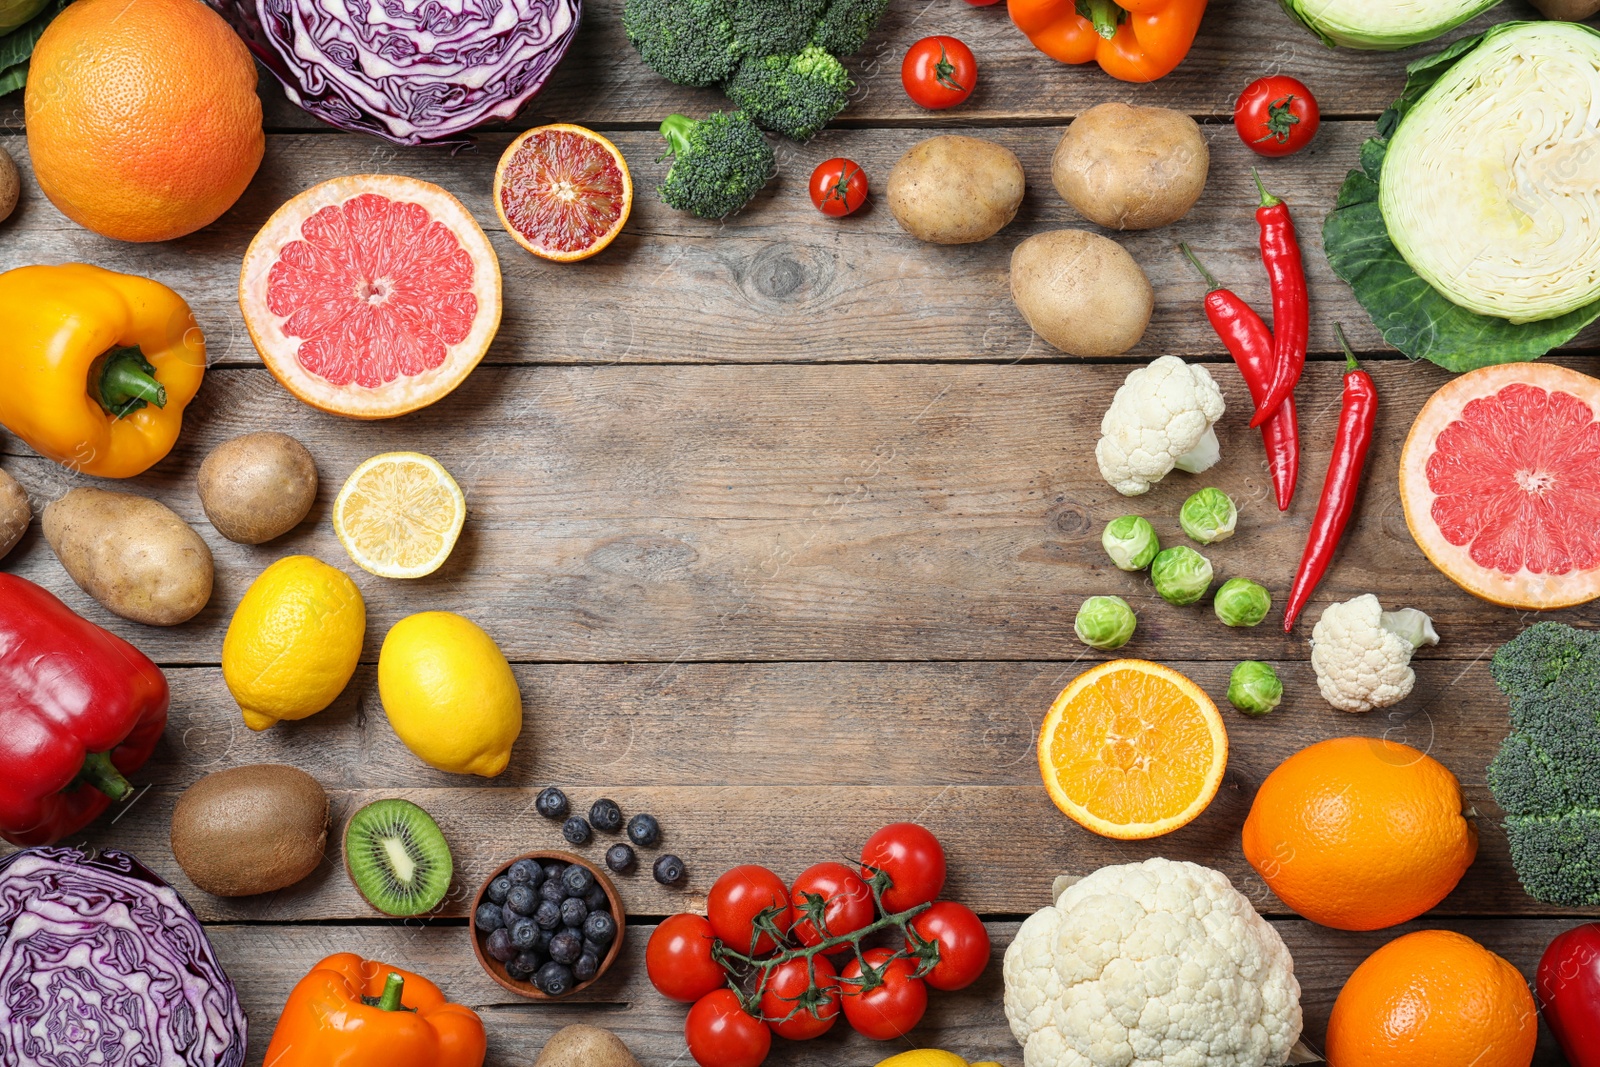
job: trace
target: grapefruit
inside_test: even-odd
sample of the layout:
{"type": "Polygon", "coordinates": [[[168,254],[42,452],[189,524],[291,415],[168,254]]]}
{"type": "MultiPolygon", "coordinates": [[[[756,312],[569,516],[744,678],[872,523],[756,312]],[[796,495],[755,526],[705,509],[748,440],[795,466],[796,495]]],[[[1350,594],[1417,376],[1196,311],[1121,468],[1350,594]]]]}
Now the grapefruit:
{"type": "Polygon", "coordinates": [[[1401,456],[1399,485],[1406,518],[1414,539],[1431,562],[1465,590],[1501,606],[1540,610],[1573,606],[1600,597],[1600,380],[1551,363],[1516,363],[1480,368],[1450,381],[1429,399],[1413,424],[1401,456]]]}
{"type": "Polygon", "coordinates": [[[494,204],[504,226],[517,242],[534,255],[555,261],[575,261],[590,257],[610,244],[630,216],[633,196],[631,177],[622,153],[608,139],[579,125],[559,124],[529,129],[508,145],[497,166],[494,187],[494,204]]]}
{"type": "Polygon", "coordinates": [[[501,315],[501,283],[497,258],[482,229],[456,198],[436,185],[402,176],[358,175],[327,181],[301,193],[277,210],[249,245],[241,271],[240,304],[249,333],[269,370],[301,401],[326,412],[367,419],[394,417],[426,406],[453,391],[481,360],[497,330],[501,315]]]}

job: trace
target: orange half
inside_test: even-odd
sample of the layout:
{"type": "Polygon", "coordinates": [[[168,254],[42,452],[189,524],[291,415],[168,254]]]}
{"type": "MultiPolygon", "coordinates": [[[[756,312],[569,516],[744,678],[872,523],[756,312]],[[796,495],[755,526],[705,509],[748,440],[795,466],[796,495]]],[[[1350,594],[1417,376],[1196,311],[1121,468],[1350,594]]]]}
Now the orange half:
{"type": "Polygon", "coordinates": [[[529,129],[510,143],[497,165],[493,194],[495,207],[505,228],[524,249],[544,259],[568,263],[587,258],[607,247],[622,229],[631,212],[634,191],[625,158],[611,141],[590,129],[570,124],[556,124],[529,129]]]}
{"type": "Polygon", "coordinates": [[[1146,839],[1171,832],[1193,820],[1210,804],[1220,784],[1227,763],[1228,743],[1224,723],[1213,701],[1188,677],[1159,664],[1132,658],[1105,662],[1079,675],[1057,697],[1044,721],[1037,746],[1043,783],[1057,807],[1079,824],[1100,835],[1120,839],[1146,839]]]}

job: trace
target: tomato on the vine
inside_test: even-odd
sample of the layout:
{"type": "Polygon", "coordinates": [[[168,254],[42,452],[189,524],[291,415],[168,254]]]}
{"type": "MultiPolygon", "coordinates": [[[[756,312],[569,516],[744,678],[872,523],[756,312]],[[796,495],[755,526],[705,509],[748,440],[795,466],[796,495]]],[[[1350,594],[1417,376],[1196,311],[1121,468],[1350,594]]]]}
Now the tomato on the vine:
{"type": "Polygon", "coordinates": [[[824,214],[835,218],[849,215],[861,207],[868,195],[868,180],[865,173],[857,163],[846,158],[836,157],[817,165],[811,177],[809,187],[812,203],[824,214]]]}
{"type": "MultiPolygon", "coordinates": [[[[823,861],[807,869],[794,882],[790,896],[795,918],[791,933],[804,946],[816,945],[826,937],[837,937],[856,932],[871,924],[876,917],[876,905],[870,888],[855,871],[841,863],[823,861]],[[807,897],[820,897],[823,902],[823,931],[819,931],[806,913],[807,897]]],[[[849,946],[840,946],[837,951],[847,950],[849,946]]]]}
{"type": "Polygon", "coordinates": [[[715,934],[707,919],[693,914],[678,914],[665,919],[650,936],[646,953],[647,975],[658,992],[671,999],[691,1004],[708,993],[726,985],[727,979],[721,966],[716,963],[710,951],[715,934]]]}
{"type": "Polygon", "coordinates": [[[884,906],[890,913],[899,912],[936,899],[945,882],[946,864],[943,848],[931,832],[916,823],[896,823],[885,827],[869,838],[862,851],[862,877],[870,880],[874,868],[884,871],[891,880],[891,886],[882,893],[884,906]]]}
{"type": "Polygon", "coordinates": [[[977,83],[977,67],[975,57],[968,46],[955,37],[940,35],[921,39],[910,47],[902,63],[902,81],[908,96],[921,107],[932,110],[946,109],[961,104],[970,97],[977,83]]]}
{"type": "MultiPolygon", "coordinates": [[[[970,908],[952,901],[938,901],[913,919],[910,926],[924,941],[937,943],[939,950],[938,962],[923,978],[932,988],[948,991],[960,990],[976,981],[987,967],[990,958],[991,942],[983,922],[970,908]]],[[[908,936],[906,949],[913,950],[917,947],[908,936]]]]}
{"type": "Polygon", "coordinates": [[[1320,124],[1320,111],[1314,96],[1302,82],[1284,75],[1271,75],[1252,82],[1240,96],[1235,106],[1234,119],[1237,132],[1246,145],[1260,155],[1271,157],[1285,156],[1300,151],[1314,138],[1320,124]]]}
{"type": "Polygon", "coordinates": [[[898,958],[888,949],[876,948],[865,951],[863,956],[869,966],[882,969],[882,982],[869,990],[854,986],[849,981],[862,978],[863,970],[860,959],[852,959],[842,973],[844,994],[842,1001],[844,1014],[852,1027],[864,1036],[876,1040],[887,1040],[902,1036],[915,1027],[925,1012],[928,1000],[927,988],[923,980],[914,976],[916,965],[914,960],[898,958]]]}
{"type": "Polygon", "coordinates": [[[685,1025],[685,1035],[689,1050],[700,1067],[760,1067],[771,1049],[772,1033],[767,1025],[746,1012],[737,995],[731,989],[719,989],[700,998],[689,1011],[685,1025]]]}
{"type": "Polygon", "coordinates": [[[763,955],[777,947],[770,933],[756,931],[755,922],[762,911],[774,909],[770,922],[781,933],[787,933],[794,920],[787,887],[775,873],[759,865],[749,864],[732,868],[714,883],[708,895],[708,919],[717,938],[734,951],[748,955],[763,955]]]}
{"type": "Polygon", "coordinates": [[[804,958],[790,959],[772,969],[766,980],[760,1001],[761,1014],[773,1032],[786,1039],[798,1041],[816,1038],[832,1028],[840,1014],[840,991],[835,968],[825,956],[819,955],[813,958],[810,970],[804,958]],[[815,994],[811,992],[813,972],[815,979],[815,994]]]}

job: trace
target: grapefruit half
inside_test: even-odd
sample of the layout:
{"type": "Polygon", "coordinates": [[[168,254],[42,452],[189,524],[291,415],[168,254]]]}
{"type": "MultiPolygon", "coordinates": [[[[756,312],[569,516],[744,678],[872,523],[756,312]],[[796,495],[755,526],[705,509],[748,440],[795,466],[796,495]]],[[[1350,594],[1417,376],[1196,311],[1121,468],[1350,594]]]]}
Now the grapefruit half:
{"type": "Polygon", "coordinates": [[[240,303],[247,328],[268,369],[301,401],[326,412],[366,419],[393,417],[425,407],[454,390],[481,360],[498,328],[501,315],[501,281],[497,258],[482,229],[456,198],[436,185],[402,176],[358,175],[326,181],[303,192],[279,208],[249,245],[241,270],[240,303]]]}
{"type": "Polygon", "coordinates": [[[1400,493],[1411,534],[1431,562],[1465,590],[1501,606],[1540,610],[1573,606],[1600,597],[1600,380],[1553,364],[1515,363],[1479,368],[1450,381],[1428,400],[1413,425],[1400,458],[1400,493]]]}

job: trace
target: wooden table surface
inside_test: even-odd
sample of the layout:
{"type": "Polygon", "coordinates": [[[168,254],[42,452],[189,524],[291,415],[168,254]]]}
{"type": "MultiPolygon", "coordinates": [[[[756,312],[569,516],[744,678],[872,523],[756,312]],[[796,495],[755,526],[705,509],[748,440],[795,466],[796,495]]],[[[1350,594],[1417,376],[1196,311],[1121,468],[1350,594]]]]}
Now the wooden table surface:
{"type": "MultiPolygon", "coordinates": [[[[861,87],[846,115],[808,145],[778,142],[780,177],[739,217],[714,225],[656,203],[660,118],[719,106],[717,94],[667,85],[642,66],[620,31],[620,0],[591,0],[575,49],[518,125],[568,120],[606,131],[626,154],[640,192],[628,228],[602,256],[573,266],[540,262],[499,231],[489,189],[506,132],[485,132],[472,152],[401,148],[319,126],[266,82],[267,158],[243,199],[216,224],[186,239],[148,247],[106,241],[65,220],[31,184],[19,96],[0,104],[1,141],[24,170],[24,202],[0,231],[0,267],[79,260],[159,278],[188,298],[208,336],[213,364],[172,456],[125,487],[160,498],[201,531],[219,565],[213,602],[188,625],[155,630],[113,617],[73,585],[35,528],[5,562],[166,666],[174,694],[171,723],[130,807],[90,828],[86,841],[129,849],[178,886],[203,918],[249,1014],[256,1065],[290,986],[322,955],[346,949],[418,969],[484,1016],[493,1065],[530,1064],[553,1029],[582,1020],[617,1030],[647,1067],[687,1063],[681,1008],[656,995],[643,975],[643,946],[659,917],[694,906],[720,871],[757,861],[790,878],[814,860],[848,856],[882,823],[915,819],[939,834],[951,858],[948,891],[990,921],[997,961],[972,989],[934,996],[926,1021],[903,1043],[872,1045],[841,1026],[812,1044],[777,1043],[769,1064],[866,1067],[912,1043],[1020,1065],[1002,1014],[999,957],[1019,920],[1048,902],[1052,877],[1159,854],[1217,866],[1272,920],[1294,952],[1313,1049],[1342,982],[1366,954],[1409,928],[1465,931],[1530,973],[1545,943],[1580,916],[1536,904],[1518,887],[1483,771],[1507,725],[1485,661],[1530,619],[1470,598],[1430,567],[1408,534],[1395,487],[1398,451],[1418,407],[1449,376],[1388,351],[1321,254],[1320,223],[1372,122],[1401,86],[1406,55],[1329,51],[1267,0],[1213,0],[1190,59],[1162,82],[1134,87],[1036,54],[997,7],[900,0],[853,68],[861,87]],[[405,173],[443,184],[489,229],[505,277],[505,322],[482,367],[433,408],[385,423],[347,421],[302,407],[262,369],[236,308],[236,276],[246,243],[280,202],[316,181],[357,172],[405,173]],[[1444,640],[1418,654],[1416,693],[1390,712],[1347,716],[1318,698],[1301,629],[1227,630],[1203,607],[1175,609],[1104,559],[1097,536],[1110,517],[1136,509],[1174,538],[1179,502],[1199,484],[1217,484],[1241,502],[1239,534],[1210,552],[1219,569],[1286,591],[1313,511],[1337,411],[1340,367],[1328,357],[1337,320],[1364,354],[1382,395],[1379,430],[1356,524],[1309,610],[1365,592],[1430,613],[1444,640]],[[1419,923],[1364,935],[1331,931],[1294,917],[1242,860],[1238,834],[1257,784],[1286,755],[1314,741],[1351,733],[1388,736],[1428,750],[1456,773],[1479,816],[1480,855],[1455,892],[1419,923]],[[1129,653],[1173,664],[1220,699],[1238,659],[1272,660],[1286,681],[1286,703],[1262,722],[1227,712],[1232,758],[1217,800],[1188,828],[1147,843],[1092,836],[1056,811],[1040,786],[1032,747],[1044,710],[1072,675],[1103,656],[1076,643],[1070,621],[1082,596],[1127,596],[1141,616],[1129,653]],[[1120,237],[1156,285],[1155,317],[1140,346],[1119,360],[1062,357],[1032,335],[1007,296],[1009,251],[1029,233],[1084,224],[1050,187],[1048,160],[1074,114],[1107,99],[1176,106],[1205,124],[1213,170],[1200,204],[1174,227],[1120,237]],[[381,919],[351,890],[336,851],[305,883],[263,899],[220,900],[193,888],[171,858],[167,825],[177,794],[208,771],[265,760],[300,765],[330,788],[337,820],[377,796],[409,796],[436,815],[454,849],[458,882],[438,915],[406,923],[381,919]],[[656,814],[691,872],[687,889],[664,889],[642,874],[619,880],[631,916],[623,960],[591,991],[555,1005],[516,1000],[482,974],[469,947],[464,913],[484,874],[514,854],[560,843],[532,798],[557,783],[583,808],[601,795],[656,814]],[[268,562],[306,551],[350,572],[368,602],[367,653],[347,693],[318,717],[255,734],[244,727],[217,669],[223,632],[245,588],[268,562]],[[382,715],[372,668],[383,633],[405,614],[455,609],[487,628],[514,662],[528,713],[508,771],[492,781],[435,773],[401,747],[382,715]],[[1189,240],[1223,280],[1264,310],[1270,305],[1255,250],[1251,165],[1294,206],[1311,279],[1314,359],[1299,393],[1306,453],[1294,509],[1276,512],[1241,381],[1200,314],[1202,286],[1175,246],[1189,240]],[[811,166],[835,154],[862,162],[880,191],[899,153],[936,128],[971,128],[1016,150],[1031,184],[1019,218],[989,242],[947,249],[910,240],[879,203],[849,220],[823,220],[804,194],[811,166]],[[1168,352],[1206,363],[1227,395],[1222,464],[1202,480],[1177,474],[1139,501],[1122,500],[1099,478],[1092,454],[1100,416],[1130,366],[1168,352]],[[354,567],[332,533],[328,507],[347,474],[367,456],[397,448],[434,454],[464,487],[470,515],[444,569],[420,582],[384,581],[354,567]],[[207,525],[194,489],[200,459],[227,437],[270,427],[297,435],[315,454],[323,485],[310,518],[286,538],[257,548],[228,543],[207,525]],[[1253,77],[1278,69],[1305,79],[1322,100],[1324,127],[1307,152],[1263,164],[1242,146],[1228,121],[1232,96],[1253,77]],[[922,113],[901,92],[897,64],[911,39],[943,31],[965,38],[982,64],[976,96],[955,112],[922,113]]],[[[5,436],[0,455],[39,507],[83,480],[5,436]]],[[[1580,347],[1557,358],[1592,373],[1600,368],[1580,347]]],[[[1563,1062],[1546,1031],[1535,1063],[1563,1062]]]]}

